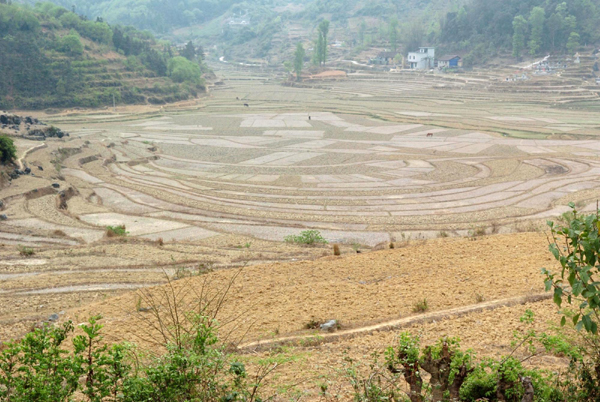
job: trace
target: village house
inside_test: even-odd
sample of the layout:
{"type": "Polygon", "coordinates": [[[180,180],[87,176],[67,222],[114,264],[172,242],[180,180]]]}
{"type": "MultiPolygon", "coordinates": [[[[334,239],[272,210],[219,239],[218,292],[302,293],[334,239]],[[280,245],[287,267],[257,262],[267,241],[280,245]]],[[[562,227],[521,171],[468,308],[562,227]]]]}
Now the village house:
{"type": "Polygon", "coordinates": [[[407,59],[408,64],[411,69],[418,69],[422,70],[427,69],[431,69],[435,67],[435,48],[431,47],[420,47],[418,52],[409,52],[407,59]]]}
{"type": "Polygon", "coordinates": [[[394,60],[398,53],[396,52],[383,51],[378,54],[375,58],[370,59],[370,64],[385,65],[392,65],[395,63],[394,60]]]}
{"type": "Polygon", "coordinates": [[[456,55],[447,55],[442,57],[437,60],[437,64],[438,68],[457,68],[462,67],[462,59],[460,56],[456,55]]]}

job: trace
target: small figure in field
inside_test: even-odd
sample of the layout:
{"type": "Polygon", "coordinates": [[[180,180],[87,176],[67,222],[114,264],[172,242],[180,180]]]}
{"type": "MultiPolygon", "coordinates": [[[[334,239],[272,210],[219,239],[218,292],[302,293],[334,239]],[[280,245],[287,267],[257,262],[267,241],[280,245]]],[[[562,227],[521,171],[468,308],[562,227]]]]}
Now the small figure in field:
{"type": "Polygon", "coordinates": [[[309,120],[311,120],[311,116],[309,114],[308,119],[309,120]]]}
{"type": "Polygon", "coordinates": [[[433,133],[429,133],[425,136],[428,137],[433,137],[433,133]]]}
{"type": "Polygon", "coordinates": [[[240,100],[240,98],[238,97],[236,97],[236,100],[240,100]]]}
{"type": "Polygon", "coordinates": [[[244,104],[245,107],[249,107],[249,104],[245,103],[244,104]]]}

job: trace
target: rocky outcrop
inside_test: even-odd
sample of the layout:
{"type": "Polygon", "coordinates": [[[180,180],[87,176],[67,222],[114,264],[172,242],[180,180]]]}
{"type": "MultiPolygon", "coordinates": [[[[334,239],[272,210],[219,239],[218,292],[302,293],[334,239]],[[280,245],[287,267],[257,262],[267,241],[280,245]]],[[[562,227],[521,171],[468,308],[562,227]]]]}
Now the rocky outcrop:
{"type": "Polygon", "coordinates": [[[20,117],[16,115],[8,114],[0,114],[0,123],[4,126],[20,126],[22,121],[20,117]]]}
{"type": "Polygon", "coordinates": [[[42,141],[48,138],[62,138],[70,135],[69,134],[54,126],[49,126],[45,123],[40,121],[37,119],[30,116],[24,116],[24,117],[0,111],[0,129],[9,133],[7,134],[21,135],[29,139],[39,140],[42,141]]]}
{"type": "Polygon", "coordinates": [[[60,129],[53,126],[49,126],[41,129],[40,128],[32,129],[27,130],[27,135],[32,136],[37,138],[34,139],[44,140],[48,138],[62,138],[70,135],[64,132],[60,129]]]}

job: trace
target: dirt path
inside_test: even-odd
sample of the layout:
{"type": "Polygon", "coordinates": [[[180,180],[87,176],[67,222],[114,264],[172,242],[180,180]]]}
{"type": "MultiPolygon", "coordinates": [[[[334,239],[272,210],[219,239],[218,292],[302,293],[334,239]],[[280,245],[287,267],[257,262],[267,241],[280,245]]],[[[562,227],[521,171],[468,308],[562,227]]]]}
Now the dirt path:
{"type": "Polygon", "coordinates": [[[427,313],[421,315],[402,318],[375,324],[332,333],[327,333],[309,334],[283,337],[262,341],[257,341],[244,344],[239,346],[238,350],[247,352],[252,351],[269,349],[275,346],[286,344],[320,343],[333,342],[342,339],[355,337],[369,334],[379,331],[389,331],[407,327],[412,325],[438,321],[443,319],[460,317],[472,313],[481,312],[487,310],[494,310],[498,308],[519,305],[551,299],[553,294],[545,293],[539,294],[502,299],[444,310],[427,313]]]}
{"type": "Polygon", "coordinates": [[[35,151],[36,150],[41,149],[47,147],[47,143],[42,143],[42,144],[32,147],[25,151],[23,154],[16,162],[18,166],[19,170],[23,170],[24,166],[23,163],[23,159],[29,154],[35,151]]]}

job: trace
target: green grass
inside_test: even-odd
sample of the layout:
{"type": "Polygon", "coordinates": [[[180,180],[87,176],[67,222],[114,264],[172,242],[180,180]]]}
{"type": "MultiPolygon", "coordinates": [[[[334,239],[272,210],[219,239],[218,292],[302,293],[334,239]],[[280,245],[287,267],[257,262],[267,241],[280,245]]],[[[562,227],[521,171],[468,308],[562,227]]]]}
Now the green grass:
{"type": "Polygon", "coordinates": [[[35,254],[35,250],[33,248],[24,246],[19,246],[18,249],[21,256],[29,257],[35,254]]]}

